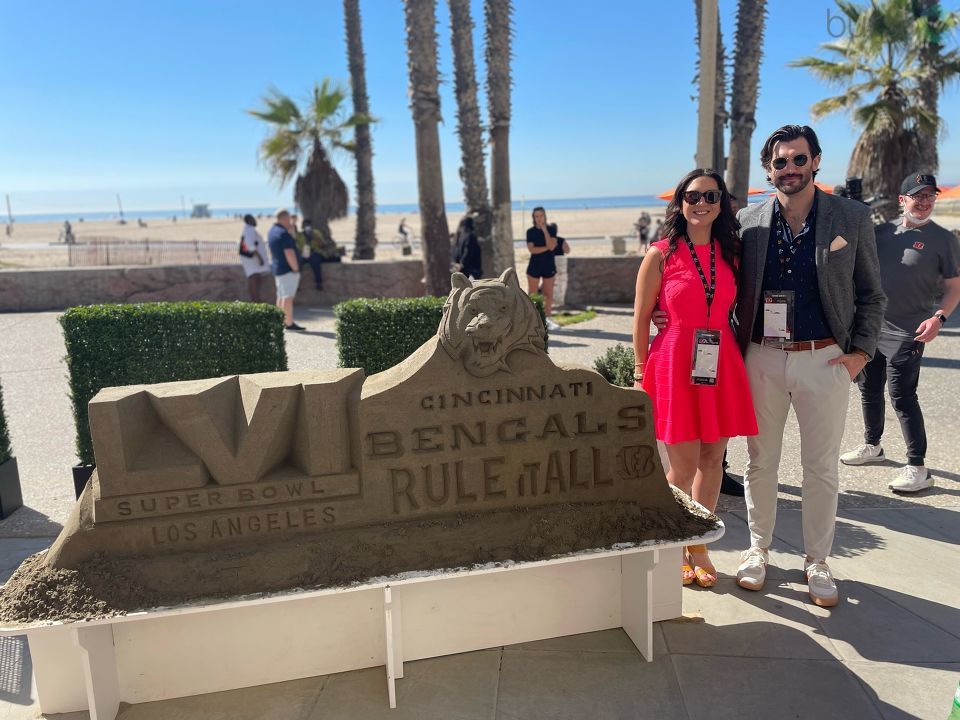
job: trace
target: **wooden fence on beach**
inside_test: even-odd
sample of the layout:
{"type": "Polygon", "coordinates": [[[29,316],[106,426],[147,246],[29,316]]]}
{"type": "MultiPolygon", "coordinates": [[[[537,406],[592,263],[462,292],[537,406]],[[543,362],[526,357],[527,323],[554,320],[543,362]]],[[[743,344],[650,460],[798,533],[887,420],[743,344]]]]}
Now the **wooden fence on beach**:
{"type": "Polygon", "coordinates": [[[69,245],[69,267],[118,266],[227,264],[239,262],[238,243],[233,241],[207,241],[201,240],[179,241],[145,239],[141,240],[106,237],[84,237],[79,242],[69,245]]]}

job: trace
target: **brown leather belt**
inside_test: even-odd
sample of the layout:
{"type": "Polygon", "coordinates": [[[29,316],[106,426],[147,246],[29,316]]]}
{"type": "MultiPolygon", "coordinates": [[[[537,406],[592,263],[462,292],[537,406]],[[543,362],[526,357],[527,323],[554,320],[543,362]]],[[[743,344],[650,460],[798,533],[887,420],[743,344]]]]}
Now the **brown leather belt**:
{"type": "Polygon", "coordinates": [[[834,338],[829,338],[814,340],[785,342],[778,338],[765,338],[755,337],[751,341],[763,346],[788,352],[809,351],[821,349],[838,344],[834,338]]]}

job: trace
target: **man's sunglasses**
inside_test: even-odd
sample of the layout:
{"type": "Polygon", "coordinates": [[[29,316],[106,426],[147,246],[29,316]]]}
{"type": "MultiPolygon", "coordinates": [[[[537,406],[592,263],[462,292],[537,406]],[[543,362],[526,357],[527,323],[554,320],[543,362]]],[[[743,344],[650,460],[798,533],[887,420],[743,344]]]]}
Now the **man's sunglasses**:
{"type": "Polygon", "coordinates": [[[701,199],[704,199],[707,204],[716,204],[720,201],[722,194],[720,190],[710,190],[703,192],[693,190],[695,191],[686,191],[683,193],[683,197],[686,202],[691,205],[695,205],[699,203],[701,199]]]}
{"type": "MultiPolygon", "coordinates": [[[[809,159],[806,154],[799,154],[792,157],[793,164],[797,167],[801,167],[805,165],[809,159]]],[[[781,170],[786,167],[790,159],[781,157],[772,160],[771,164],[776,169],[781,170]]]]}

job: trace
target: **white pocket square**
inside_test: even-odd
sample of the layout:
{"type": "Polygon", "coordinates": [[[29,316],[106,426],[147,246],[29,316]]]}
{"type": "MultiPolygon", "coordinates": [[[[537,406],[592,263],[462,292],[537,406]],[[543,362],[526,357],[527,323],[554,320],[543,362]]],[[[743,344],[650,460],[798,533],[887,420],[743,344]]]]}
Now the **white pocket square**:
{"type": "Polygon", "coordinates": [[[840,250],[848,245],[847,241],[843,237],[838,235],[831,243],[829,248],[831,252],[834,252],[840,250]]]}

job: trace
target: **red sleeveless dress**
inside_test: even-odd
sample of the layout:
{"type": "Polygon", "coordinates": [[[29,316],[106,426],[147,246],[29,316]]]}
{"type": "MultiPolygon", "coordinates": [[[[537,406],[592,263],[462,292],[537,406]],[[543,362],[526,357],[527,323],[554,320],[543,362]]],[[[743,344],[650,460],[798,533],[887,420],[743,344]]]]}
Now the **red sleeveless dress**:
{"type": "MultiPolygon", "coordinates": [[[[708,322],[706,298],[703,284],[686,243],[681,240],[673,254],[666,261],[657,305],[668,314],[668,327],[653,339],[644,369],[643,387],[653,402],[656,438],[668,444],[697,440],[710,443],[725,437],[757,435],[757,426],[748,379],[736,337],[729,323],[730,311],[736,299],[736,287],[733,272],[721,256],[719,244],[716,240],[716,288],[708,322]],[[717,385],[693,385],[690,380],[695,330],[704,328],[721,331],[717,385]]],[[[710,277],[710,245],[693,246],[708,282],[710,277]]],[[[661,240],[652,244],[666,254],[669,241],[661,240]]]]}

